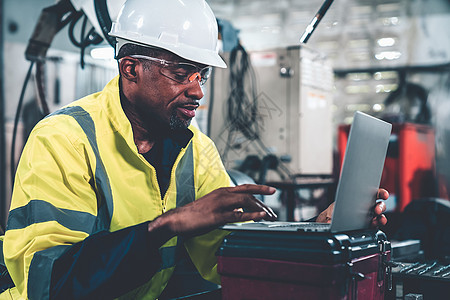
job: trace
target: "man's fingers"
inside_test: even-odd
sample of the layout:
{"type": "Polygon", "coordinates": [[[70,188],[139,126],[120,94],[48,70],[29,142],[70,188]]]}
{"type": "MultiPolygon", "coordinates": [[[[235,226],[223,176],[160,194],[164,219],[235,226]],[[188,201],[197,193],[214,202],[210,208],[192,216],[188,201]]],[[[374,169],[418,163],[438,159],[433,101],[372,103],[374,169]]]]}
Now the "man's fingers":
{"type": "Polygon", "coordinates": [[[266,186],[267,185],[247,184],[242,184],[244,185],[240,185],[232,187],[227,188],[228,191],[233,193],[237,193],[256,194],[269,195],[273,194],[276,190],[274,187],[266,186]]]}
{"type": "Polygon", "coordinates": [[[382,214],[378,216],[377,216],[372,219],[372,226],[374,227],[379,226],[383,226],[387,224],[387,218],[382,214]]]}
{"type": "Polygon", "coordinates": [[[273,210],[269,207],[267,206],[259,200],[255,198],[252,196],[253,199],[252,199],[256,205],[266,213],[268,218],[273,218],[273,219],[277,218],[277,216],[273,210]]]}
{"type": "Polygon", "coordinates": [[[376,215],[381,215],[384,211],[385,213],[386,207],[386,205],[384,201],[379,201],[376,205],[374,210],[376,215]]]}
{"type": "Polygon", "coordinates": [[[276,190],[275,188],[263,185],[250,184],[246,184],[233,187],[227,188],[227,191],[231,193],[241,194],[240,197],[236,196],[233,203],[230,203],[230,206],[238,206],[247,209],[251,211],[264,211],[269,219],[276,219],[277,216],[272,209],[254,197],[253,198],[253,194],[261,194],[268,195],[273,194],[276,190]]]}
{"type": "Polygon", "coordinates": [[[386,200],[389,198],[389,192],[386,190],[381,188],[379,189],[378,190],[377,195],[377,199],[381,199],[386,200]]]}
{"type": "Polygon", "coordinates": [[[223,214],[224,217],[227,221],[227,223],[243,222],[250,221],[258,221],[265,218],[268,218],[267,213],[263,211],[253,212],[245,212],[237,210],[236,210],[232,212],[227,212],[223,214]]]}
{"type": "Polygon", "coordinates": [[[251,195],[247,195],[239,205],[242,204],[242,208],[246,209],[248,211],[258,212],[262,211],[266,214],[268,218],[272,219],[276,219],[278,217],[277,216],[271,208],[267,206],[257,199],[255,198],[251,195]]]}

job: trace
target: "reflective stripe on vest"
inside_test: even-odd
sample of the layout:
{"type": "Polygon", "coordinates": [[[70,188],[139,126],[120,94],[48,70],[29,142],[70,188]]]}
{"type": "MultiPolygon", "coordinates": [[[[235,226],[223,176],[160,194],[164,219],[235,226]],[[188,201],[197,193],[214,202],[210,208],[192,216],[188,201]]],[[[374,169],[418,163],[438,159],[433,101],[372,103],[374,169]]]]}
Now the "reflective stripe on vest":
{"type": "Polygon", "coordinates": [[[176,207],[180,207],[185,205],[195,200],[194,170],[193,161],[193,150],[192,143],[189,143],[184,155],[181,159],[177,166],[175,174],[176,178],[176,187],[177,191],[176,198],[176,207]]]}
{"type": "Polygon", "coordinates": [[[113,201],[110,183],[104,166],[99,153],[96,136],[95,125],[90,115],[82,108],[78,106],[66,107],[50,115],[67,115],[72,117],[77,121],[87,137],[96,159],[95,182],[100,195],[103,201],[102,201],[98,210],[95,228],[93,228],[93,233],[100,231],[109,229],[113,212],[113,201]]]}
{"type": "MultiPolygon", "coordinates": [[[[10,212],[7,229],[21,229],[36,223],[51,221],[55,221],[69,229],[85,232],[90,234],[109,229],[113,212],[113,203],[111,187],[107,174],[99,153],[96,137],[95,129],[95,125],[90,115],[82,108],[78,106],[64,108],[48,116],[59,115],[67,115],[73,117],[78,123],[84,132],[94,153],[96,159],[95,184],[102,200],[96,217],[88,213],[65,209],[58,208],[47,202],[40,200],[32,200],[26,206],[14,209],[10,212]]],[[[34,255],[29,268],[28,289],[29,295],[39,295],[45,299],[49,297],[49,293],[51,274],[55,260],[63,254],[70,246],[62,245],[36,252],[34,255]]]]}
{"type": "Polygon", "coordinates": [[[54,221],[71,230],[84,232],[90,235],[95,221],[96,217],[90,213],[58,208],[52,204],[41,200],[32,200],[26,205],[15,209],[10,212],[8,220],[7,230],[23,229],[33,224],[54,221]]]}

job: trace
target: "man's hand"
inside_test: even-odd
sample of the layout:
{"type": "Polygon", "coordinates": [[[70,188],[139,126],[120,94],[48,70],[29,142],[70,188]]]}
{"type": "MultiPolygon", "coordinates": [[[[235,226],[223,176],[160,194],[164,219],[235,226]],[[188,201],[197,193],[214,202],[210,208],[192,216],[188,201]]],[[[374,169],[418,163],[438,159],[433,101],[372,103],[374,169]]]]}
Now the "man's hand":
{"type": "Polygon", "coordinates": [[[230,223],[264,219],[271,220],[275,220],[276,216],[272,209],[268,207],[254,197],[253,194],[269,195],[274,193],[276,189],[268,186],[252,184],[246,184],[233,187],[220,188],[182,207],[179,207],[164,214],[149,223],[149,232],[153,232],[163,236],[167,240],[176,235],[189,236],[200,235],[225,224],[230,223]]]}
{"type": "MultiPolygon", "coordinates": [[[[384,226],[387,222],[387,218],[385,217],[383,213],[386,209],[386,205],[385,205],[384,201],[379,201],[374,207],[374,216],[372,220],[371,225],[374,227],[380,226],[384,226]]],[[[325,223],[329,223],[331,222],[334,206],[334,201],[327,209],[320,213],[315,222],[325,223]]],[[[380,188],[377,193],[376,199],[388,200],[389,195],[388,191],[380,188]]]]}
{"type": "MultiPolygon", "coordinates": [[[[371,223],[373,227],[382,226],[386,225],[387,221],[387,219],[383,213],[386,209],[386,205],[384,201],[380,201],[375,205],[374,210],[374,216],[371,223]]],[[[387,190],[383,189],[379,189],[377,195],[377,199],[387,200],[389,198],[389,194],[387,190]]]]}

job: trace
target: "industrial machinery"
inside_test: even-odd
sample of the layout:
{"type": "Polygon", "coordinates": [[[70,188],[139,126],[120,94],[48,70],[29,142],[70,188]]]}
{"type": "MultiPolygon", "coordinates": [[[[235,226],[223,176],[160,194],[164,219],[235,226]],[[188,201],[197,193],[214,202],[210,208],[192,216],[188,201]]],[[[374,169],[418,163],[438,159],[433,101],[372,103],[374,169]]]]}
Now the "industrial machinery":
{"type": "Polygon", "coordinates": [[[233,52],[225,57],[230,70],[215,70],[214,80],[209,87],[210,93],[209,105],[211,118],[209,135],[215,142],[228,169],[237,168],[250,158],[257,157],[263,162],[265,158],[275,156],[282,168],[279,168],[281,178],[299,175],[331,175],[333,166],[332,155],[333,146],[332,127],[332,92],[334,80],[332,67],[326,57],[305,45],[292,47],[250,52],[248,55],[250,62],[248,78],[241,78],[238,83],[236,65],[240,63],[233,52]],[[247,99],[246,103],[241,99],[247,99]]]}
{"type": "Polygon", "coordinates": [[[114,45],[114,39],[108,35],[112,22],[112,17],[116,17],[125,0],[114,1],[108,0],[60,0],[54,5],[43,9],[30,40],[25,54],[27,59],[31,61],[43,61],[54,37],[63,27],[70,24],[69,37],[73,44],[83,50],[88,46],[94,44],[98,44],[105,40],[112,46],[114,45]],[[73,30],[76,23],[80,21],[84,17],[82,29],[83,36],[81,41],[76,41],[73,34],[73,30]],[[93,26],[86,32],[87,21],[93,26]]]}
{"type": "Polygon", "coordinates": [[[22,108],[25,92],[34,66],[36,65],[36,72],[35,81],[38,94],[38,105],[41,115],[44,116],[50,113],[45,97],[44,88],[45,69],[44,65],[47,59],[47,52],[54,38],[62,28],[69,25],[69,37],[73,45],[79,48],[81,56],[80,63],[83,68],[84,64],[84,51],[88,46],[100,44],[101,42],[106,41],[112,46],[114,46],[114,38],[107,36],[112,24],[111,19],[118,15],[120,9],[125,0],[59,0],[54,5],[44,8],[41,13],[30,38],[25,53],[25,58],[31,62],[22,89],[14,121],[13,136],[11,147],[10,160],[10,175],[13,179],[15,171],[15,149],[17,130],[22,108]],[[80,40],[76,39],[74,33],[75,25],[82,20],[80,40]],[[91,24],[91,28],[87,30],[89,24],[91,24]]]}

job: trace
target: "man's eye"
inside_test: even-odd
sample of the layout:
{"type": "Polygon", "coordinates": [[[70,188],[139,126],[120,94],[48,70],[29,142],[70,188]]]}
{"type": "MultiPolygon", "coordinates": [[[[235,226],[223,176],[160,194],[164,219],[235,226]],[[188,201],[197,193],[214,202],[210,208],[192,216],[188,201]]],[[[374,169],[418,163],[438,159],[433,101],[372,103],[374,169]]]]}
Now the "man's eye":
{"type": "Polygon", "coordinates": [[[175,76],[175,78],[179,79],[183,79],[187,77],[188,75],[188,73],[184,72],[172,72],[173,76],[175,76]]]}
{"type": "Polygon", "coordinates": [[[174,75],[182,77],[183,75],[184,77],[188,76],[189,72],[186,70],[182,68],[178,68],[174,70],[172,70],[172,72],[174,75]]]}

